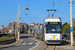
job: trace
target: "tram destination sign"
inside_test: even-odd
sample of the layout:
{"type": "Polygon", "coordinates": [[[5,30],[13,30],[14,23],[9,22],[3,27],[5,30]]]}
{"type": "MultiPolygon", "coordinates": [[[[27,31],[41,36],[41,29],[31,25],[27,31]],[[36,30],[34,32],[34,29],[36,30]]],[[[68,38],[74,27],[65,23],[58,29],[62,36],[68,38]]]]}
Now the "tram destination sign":
{"type": "Polygon", "coordinates": [[[59,22],[49,22],[49,24],[59,24],[59,22]]]}

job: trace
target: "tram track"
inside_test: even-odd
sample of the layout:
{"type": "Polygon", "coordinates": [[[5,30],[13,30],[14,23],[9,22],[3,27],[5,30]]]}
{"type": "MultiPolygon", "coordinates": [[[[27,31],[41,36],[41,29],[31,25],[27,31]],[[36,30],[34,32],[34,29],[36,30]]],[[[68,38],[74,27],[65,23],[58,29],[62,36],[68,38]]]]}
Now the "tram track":
{"type": "Polygon", "coordinates": [[[56,45],[52,46],[54,45],[48,45],[43,49],[46,50],[51,50],[49,49],[54,50],[56,49],[56,45]]]}
{"type": "Polygon", "coordinates": [[[56,45],[55,44],[54,50],[56,49],[56,45]]]}
{"type": "Polygon", "coordinates": [[[48,45],[43,49],[46,50],[48,46],[48,45]]]}

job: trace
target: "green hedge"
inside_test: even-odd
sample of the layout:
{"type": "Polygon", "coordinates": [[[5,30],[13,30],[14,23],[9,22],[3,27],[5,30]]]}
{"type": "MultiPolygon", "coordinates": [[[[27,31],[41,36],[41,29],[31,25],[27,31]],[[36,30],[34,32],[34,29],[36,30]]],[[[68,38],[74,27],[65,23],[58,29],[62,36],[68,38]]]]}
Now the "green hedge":
{"type": "Polygon", "coordinates": [[[13,39],[11,35],[2,35],[4,36],[0,37],[0,42],[2,42],[15,39],[13,36],[13,39]]]}
{"type": "Polygon", "coordinates": [[[1,39],[0,37],[0,42],[2,42],[15,39],[15,38],[3,37],[1,39]]]}

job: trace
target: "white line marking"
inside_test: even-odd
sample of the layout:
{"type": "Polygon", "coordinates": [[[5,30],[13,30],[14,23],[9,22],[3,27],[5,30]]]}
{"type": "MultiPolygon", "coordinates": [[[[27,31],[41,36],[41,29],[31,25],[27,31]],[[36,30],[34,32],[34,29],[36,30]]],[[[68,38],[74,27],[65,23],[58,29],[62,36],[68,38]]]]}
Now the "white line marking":
{"type": "Polygon", "coordinates": [[[39,41],[35,40],[35,41],[39,42],[35,44],[37,45],[33,47],[28,50],[31,50],[38,46],[40,43],[39,41]]]}
{"type": "Polygon", "coordinates": [[[27,45],[32,45],[34,43],[30,43],[27,45]]]}
{"type": "Polygon", "coordinates": [[[26,45],[28,43],[22,43],[22,45],[26,45]]]}

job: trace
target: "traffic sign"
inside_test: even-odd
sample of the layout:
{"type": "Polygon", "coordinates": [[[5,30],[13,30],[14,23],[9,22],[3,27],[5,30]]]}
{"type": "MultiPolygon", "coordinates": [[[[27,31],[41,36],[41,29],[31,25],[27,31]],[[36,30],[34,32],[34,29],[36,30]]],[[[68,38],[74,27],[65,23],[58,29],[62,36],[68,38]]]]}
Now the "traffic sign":
{"type": "Polygon", "coordinates": [[[19,33],[20,32],[20,28],[18,28],[19,33]]]}
{"type": "Polygon", "coordinates": [[[74,30],[74,28],[72,27],[70,27],[70,32],[73,32],[74,30]]]}

